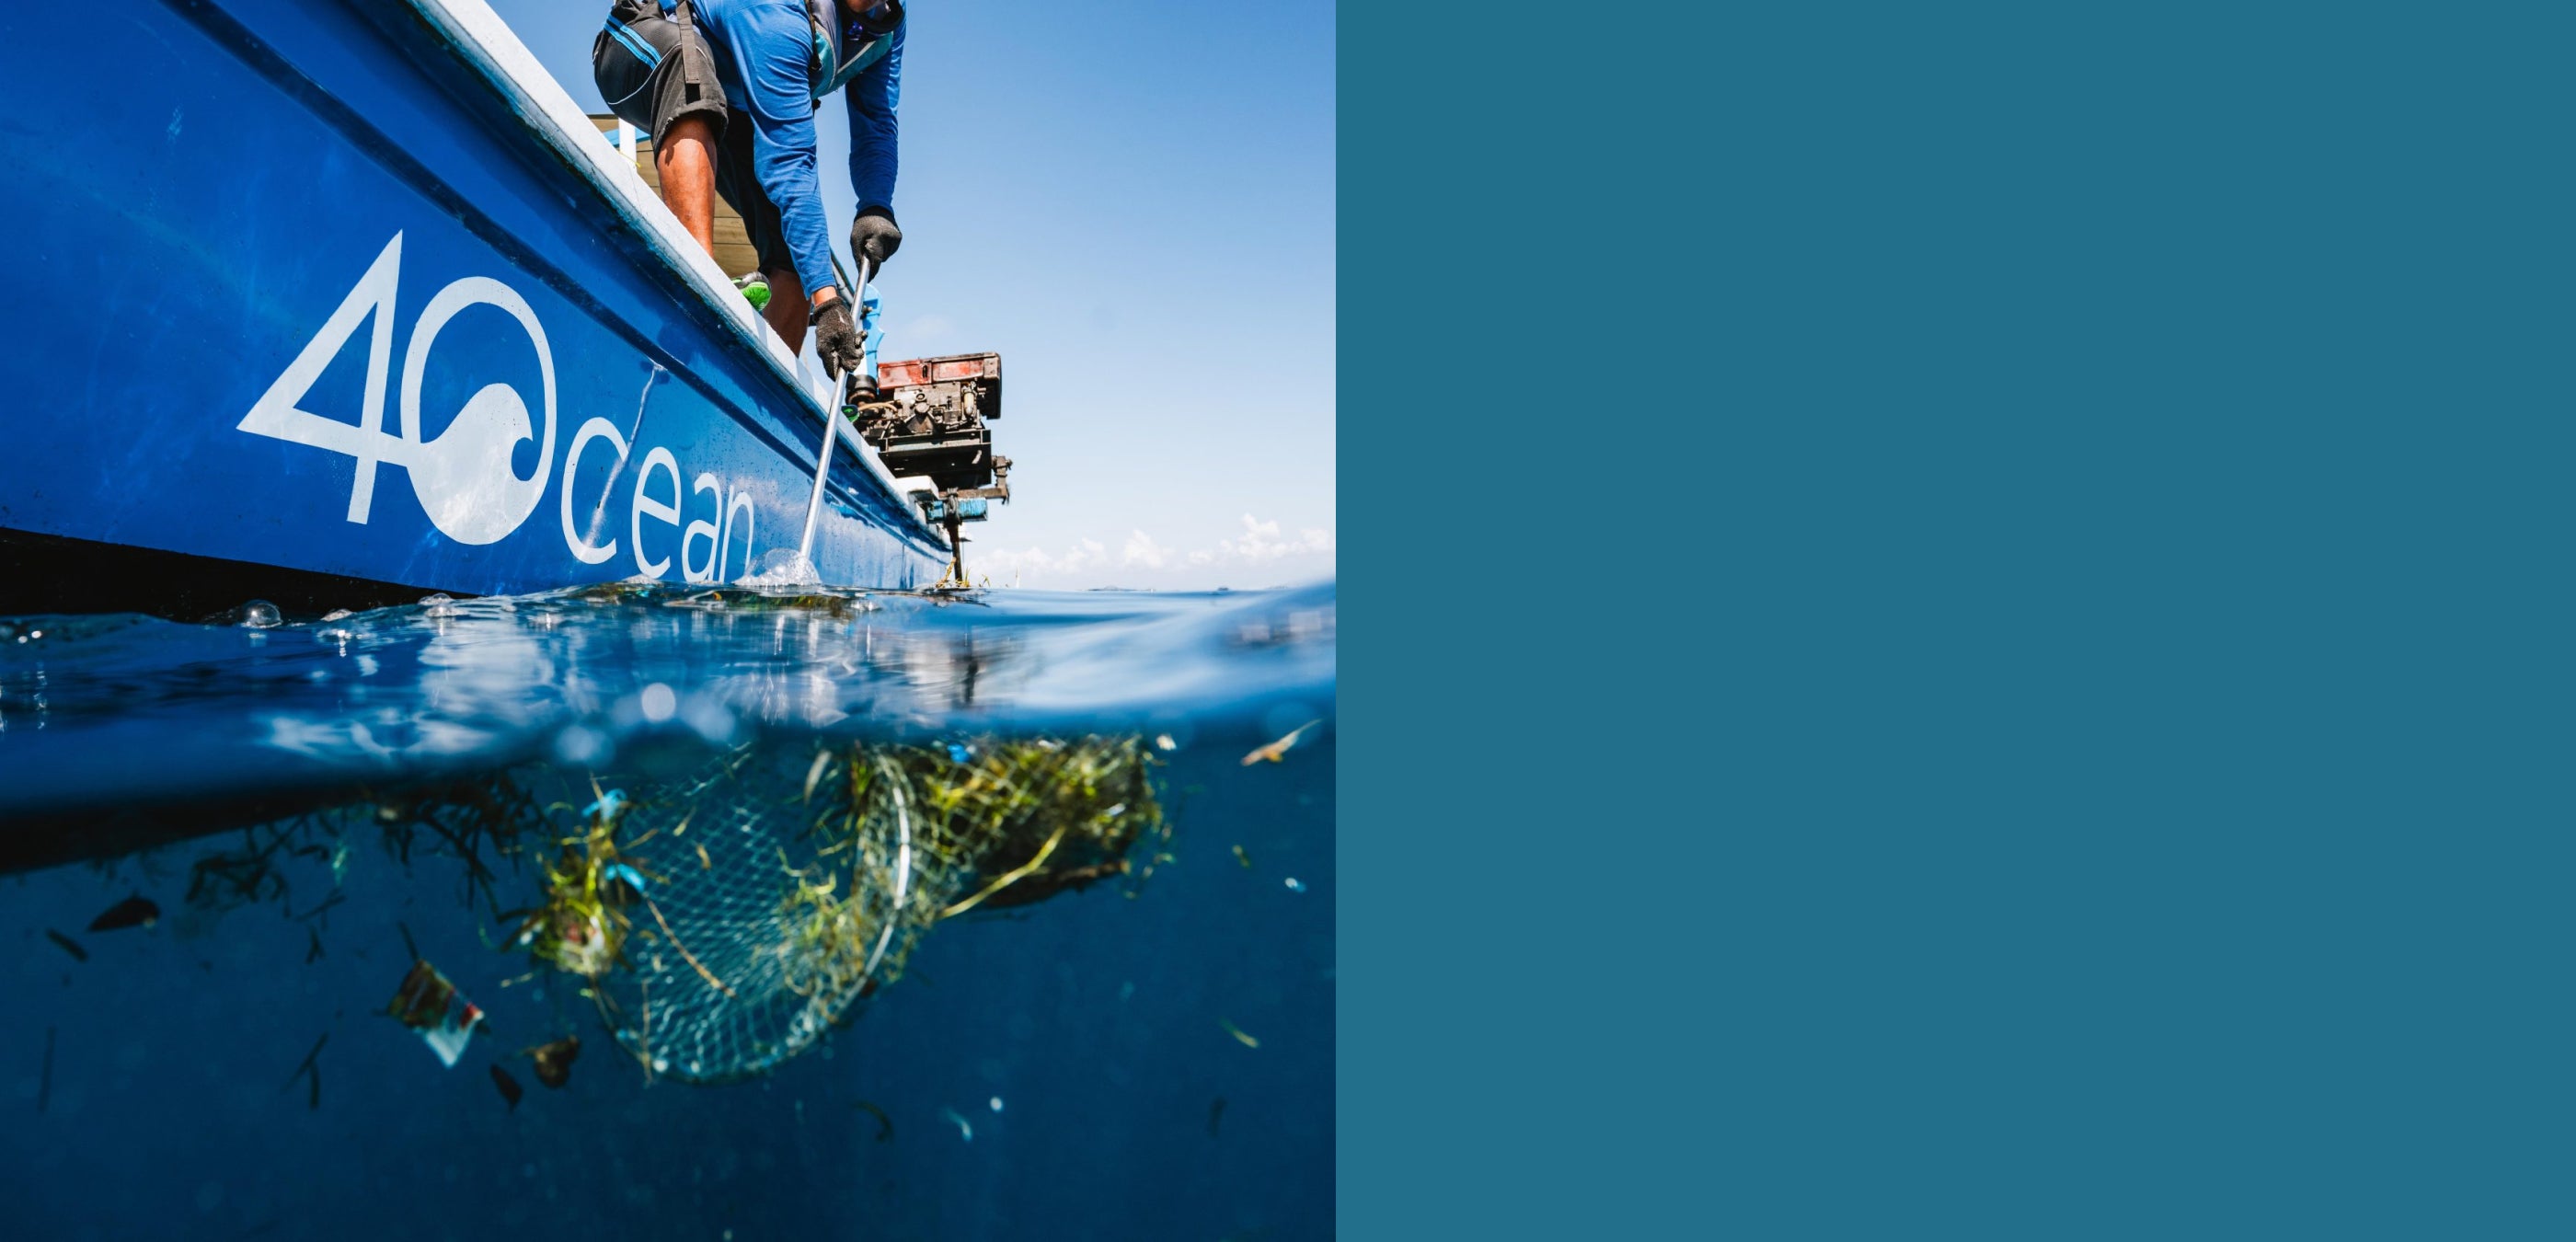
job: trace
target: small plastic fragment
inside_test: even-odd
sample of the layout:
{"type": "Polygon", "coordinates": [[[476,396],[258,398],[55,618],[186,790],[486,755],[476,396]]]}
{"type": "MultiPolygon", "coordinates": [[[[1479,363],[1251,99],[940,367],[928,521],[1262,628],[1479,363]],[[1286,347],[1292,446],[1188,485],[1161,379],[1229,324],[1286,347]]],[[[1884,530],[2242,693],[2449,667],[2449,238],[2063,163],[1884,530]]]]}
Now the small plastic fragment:
{"type": "Polygon", "coordinates": [[[822,750],[817,752],[808,770],[804,783],[804,799],[810,802],[817,785],[832,761],[832,751],[822,750]]]}
{"type": "Polygon", "coordinates": [[[550,1088],[559,1089],[566,1085],[572,1065],[580,1052],[580,1041],[577,1035],[572,1036],[527,1050],[534,1062],[536,1075],[541,1083],[550,1088]]]}
{"type": "Polygon", "coordinates": [[[458,993],[454,985],[425,960],[416,960],[404,979],[387,1012],[421,1037],[447,1068],[452,1068],[468,1046],[475,1027],[485,1019],[483,1011],[458,993]]]}
{"type": "Polygon", "coordinates": [[[499,1065],[491,1065],[489,1071],[496,1088],[508,1104],[508,1111],[514,1112],[517,1104],[523,1096],[523,1089],[516,1079],[499,1065]]]}
{"type": "Polygon", "coordinates": [[[1323,721],[1319,719],[1307,722],[1275,741],[1255,749],[1242,757],[1242,766],[1251,766],[1264,760],[1275,763],[1282,762],[1287,752],[1294,747],[1306,732],[1320,725],[1323,721]]]}

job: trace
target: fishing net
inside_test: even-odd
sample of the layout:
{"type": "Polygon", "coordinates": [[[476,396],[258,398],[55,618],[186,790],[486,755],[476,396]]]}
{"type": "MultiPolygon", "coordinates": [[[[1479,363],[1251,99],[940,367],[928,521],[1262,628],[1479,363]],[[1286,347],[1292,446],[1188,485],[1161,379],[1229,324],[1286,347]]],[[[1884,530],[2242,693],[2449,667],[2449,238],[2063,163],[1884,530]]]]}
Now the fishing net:
{"type": "Polygon", "coordinates": [[[545,900],[520,923],[516,938],[542,963],[583,976],[617,1040],[656,1075],[710,1084],[760,1074],[807,1048],[875,990],[898,977],[920,936],[936,922],[977,909],[1019,905],[1126,873],[1133,845],[1169,833],[1152,786],[1152,754],[1138,738],[1086,737],[903,745],[864,744],[804,753],[750,747],[683,779],[600,790],[544,872],[545,900]]]}

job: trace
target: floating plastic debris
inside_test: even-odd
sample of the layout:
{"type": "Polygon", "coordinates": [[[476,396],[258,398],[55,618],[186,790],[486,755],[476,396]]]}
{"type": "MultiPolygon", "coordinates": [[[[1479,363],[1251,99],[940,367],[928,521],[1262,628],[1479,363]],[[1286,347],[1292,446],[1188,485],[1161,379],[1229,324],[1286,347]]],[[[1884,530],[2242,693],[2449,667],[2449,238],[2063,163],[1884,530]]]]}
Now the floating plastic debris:
{"type": "Polygon", "coordinates": [[[992,1112],[998,1113],[1002,1112],[1004,1107],[1002,1099],[997,1096],[989,1098],[989,1106],[992,1112]]]}
{"type": "Polygon", "coordinates": [[[647,882],[644,876],[633,867],[624,863],[609,863],[602,871],[602,879],[621,881],[630,886],[637,896],[647,891],[647,882]]]}
{"type": "Polygon", "coordinates": [[[973,1139],[973,1131],[969,1122],[952,1108],[943,1105],[941,1112],[943,1117],[952,1122],[960,1129],[964,1141],[971,1143],[973,1139]]]}
{"type": "Polygon", "coordinates": [[[833,753],[829,750],[817,751],[805,777],[803,794],[805,801],[810,801],[821,778],[833,760],[833,753]]]}
{"type": "Polygon", "coordinates": [[[498,1065],[489,1066],[489,1071],[496,1088],[508,1104],[508,1111],[514,1112],[524,1093],[522,1086],[504,1069],[498,1065]]]}
{"type": "Polygon", "coordinates": [[[1253,1048],[1257,1049],[1260,1045],[1258,1039],[1235,1026],[1231,1021],[1221,1017],[1218,1020],[1221,1027],[1234,1038],[1248,1048],[1253,1048]]]}
{"type": "Polygon", "coordinates": [[[44,933],[54,943],[80,962],[86,962],[89,956],[83,947],[67,936],[51,928],[47,928],[44,933]]]}
{"type": "Polygon", "coordinates": [[[1251,869],[1253,864],[1247,852],[1239,843],[1231,847],[1234,856],[1242,867],[1246,869],[1251,869]]]}
{"type": "Polygon", "coordinates": [[[1306,892],[1306,887],[1298,878],[1291,876],[1284,880],[1285,887],[1294,892],[1301,893],[1306,892]]]}
{"type": "Polygon", "coordinates": [[[102,932],[140,926],[149,928],[157,922],[160,912],[157,904],[136,894],[112,906],[92,920],[87,929],[92,932],[102,932]]]}
{"type": "Polygon", "coordinates": [[[425,960],[415,960],[387,1011],[423,1039],[446,1067],[453,1067],[470,1041],[474,1028],[484,1020],[483,1011],[458,993],[454,985],[425,960]]]}
{"type": "Polygon", "coordinates": [[[579,1054],[581,1045],[577,1034],[527,1050],[534,1062],[536,1076],[542,1084],[552,1089],[560,1089],[566,1085],[572,1065],[579,1054]]]}
{"type": "Polygon", "coordinates": [[[1266,760],[1273,763],[1282,762],[1287,752],[1296,745],[1304,734],[1322,723],[1319,719],[1307,722],[1275,741],[1247,753],[1242,760],[1242,766],[1249,766],[1266,760]]]}

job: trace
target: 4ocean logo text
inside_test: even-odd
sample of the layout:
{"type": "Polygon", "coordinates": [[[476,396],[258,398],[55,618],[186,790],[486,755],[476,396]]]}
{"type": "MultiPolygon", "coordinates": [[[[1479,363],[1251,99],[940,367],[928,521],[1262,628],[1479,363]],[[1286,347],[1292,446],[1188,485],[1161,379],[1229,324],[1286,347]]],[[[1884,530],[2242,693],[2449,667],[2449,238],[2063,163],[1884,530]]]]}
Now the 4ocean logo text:
{"type": "MultiPolygon", "coordinates": [[[[403,237],[397,232],[299,353],[237,424],[241,431],[346,455],[357,463],[345,517],[362,525],[371,519],[379,468],[389,465],[403,469],[426,515],[440,532],[459,543],[488,546],[516,532],[540,505],[554,472],[558,413],[556,372],[549,339],[533,308],[510,286],[489,277],[467,275],[438,290],[413,326],[403,354],[396,429],[385,428],[403,237]],[[424,439],[421,400],[428,360],[442,329],[460,312],[478,305],[493,306],[511,315],[524,330],[539,365],[541,429],[524,394],[507,383],[491,383],[475,392],[441,433],[424,439]],[[302,409],[299,404],[364,323],[372,323],[363,402],[355,424],[302,409]],[[521,479],[512,462],[519,443],[532,439],[538,448],[534,471],[521,479]]],[[[629,495],[628,549],[640,574],[661,578],[676,560],[686,582],[716,582],[733,565],[749,568],[754,509],[748,496],[711,473],[699,474],[687,494],[715,493],[718,521],[688,521],[675,557],[651,558],[644,549],[644,521],[682,525],[681,469],[667,447],[647,450],[629,495]],[[657,477],[668,479],[668,500],[646,492],[657,477]]],[[[606,440],[619,458],[608,487],[623,479],[633,444],[606,418],[591,418],[578,429],[564,457],[560,521],[567,550],[584,564],[600,564],[619,553],[619,539],[594,544],[596,533],[577,525],[571,479],[583,453],[596,440],[606,440]]]]}

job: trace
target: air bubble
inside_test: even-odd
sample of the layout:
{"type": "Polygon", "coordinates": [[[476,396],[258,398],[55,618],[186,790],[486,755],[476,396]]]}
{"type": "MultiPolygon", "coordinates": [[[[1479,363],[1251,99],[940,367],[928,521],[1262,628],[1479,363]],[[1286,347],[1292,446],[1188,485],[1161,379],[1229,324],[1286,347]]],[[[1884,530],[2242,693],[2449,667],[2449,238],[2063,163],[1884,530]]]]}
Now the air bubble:
{"type": "Polygon", "coordinates": [[[235,612],[236,625],[245,628],[259,629],[274,628],[282,623],[282,617],[277,607],[268,601],[254,599],[240,606],[235,612]]]}

